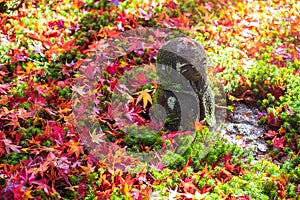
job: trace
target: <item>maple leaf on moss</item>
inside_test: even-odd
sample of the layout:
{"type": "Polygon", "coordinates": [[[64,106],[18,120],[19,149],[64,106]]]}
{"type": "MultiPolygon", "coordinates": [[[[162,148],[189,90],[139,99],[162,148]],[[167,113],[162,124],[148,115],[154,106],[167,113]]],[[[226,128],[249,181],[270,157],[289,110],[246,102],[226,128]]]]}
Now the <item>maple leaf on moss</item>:
{"type": "Polygon", "coordinates": [[[179,187],[183,189],[184,192],[189,193],[195,193],[197,191],[200,193],[201,192],[196,186],[194,183],[194,179],[192,178],[188,178],[188,177],[183,180],[180,180],[179,187]]]}
{"type": "Polygon", "coordinates": [[[272,145],[277,148],[279,149],[283,149],[285,146],[284,142],[285,138],[285,136],[281,136],[283,137],[277,137],[279,138],[275,137],[272,141],[272,145]]]}
{"type": "Polygon", "coordinates": [[[149,101],[150,104],[152,104],[152,98],[150,94],[148,93],[152,91],[147,89],[136,93],[135,94],[139,95],[136,102],[136,106],[140,101],[143,101],[143,106],[145,109],[149,101]]]}
{"type": "Polygon", "coordinates": [[[217,180],[221,182],[222,183],[224,183],[228,180],[232,178],[232,174],[228,171],[224,169],[223,169],[218,173],[217,178],[217,180]]]}
{"type": "Polygon", "coordinates": [[[230,162],[231,161],[227,160],[224,166],[225,169],[230,172],[233,173],[235,169],[236,164],[230,164],[230,162]]]}

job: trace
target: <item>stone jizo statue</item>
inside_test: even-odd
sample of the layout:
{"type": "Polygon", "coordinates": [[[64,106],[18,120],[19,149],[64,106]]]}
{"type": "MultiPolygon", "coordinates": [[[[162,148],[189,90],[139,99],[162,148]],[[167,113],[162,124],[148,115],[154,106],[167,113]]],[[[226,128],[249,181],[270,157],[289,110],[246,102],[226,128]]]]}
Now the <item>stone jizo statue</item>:
{"type": "Polygon", "coordinates": [[[164,107],[166,111],[166,118],[164,127],[169,130],[175,131],[180,127],[183,129],[191,128],[196,119],[202,120],[206,119],[207,124],[212,127],[216,125],[215,114],[215,104],[214,95],[211,89],[209,79],[206,72],[207,64],[207,59],[205,51],[199,43],[191,39],[180,37],[166,42],[161,48],[158,53],[157,62],[158,86],[154,97],[154,101],[164,107]]]}

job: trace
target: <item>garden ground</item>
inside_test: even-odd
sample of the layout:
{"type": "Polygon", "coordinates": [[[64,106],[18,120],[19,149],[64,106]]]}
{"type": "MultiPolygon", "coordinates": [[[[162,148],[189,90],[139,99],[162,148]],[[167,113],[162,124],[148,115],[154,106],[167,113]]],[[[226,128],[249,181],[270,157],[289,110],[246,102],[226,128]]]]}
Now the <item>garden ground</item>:
{"type": "MultiPolygon", "coordinates": [[[[216,0],[208,2],[203,0],[173,1],[141,1],[137,0],[119,1],[70,0],[26,1],[10,1],[0,0],[0,84],[0,199],[151,199],[191,199],[298,199],[300,194],[300,159],[299,155],[300,143],[300,19],[300,2],[295,0],[243,1],[216,0]],[[270,149],[266,154],[268,159],[261,159],[255,162],[251,153],[227,142],[223,139],[218,139],[211,150],[203,157],[199,156],[203,139],[211,135],[208,128],[199,124],[196,131],[199,138],[188,151],[171,166],[163,168],[137,169],[130,171],[116,170],[88,153],[88,149],[81,140],[73,118],[72,107],[76,99],[72,98],[72,92],[81,92],[73,86],[83,60],[91,55],[100,42],[121,32],[137,29],[141,27],[167,28],[185,34],[201,43],[205,49],[209,59],[209,66],[217,71],[217,77],[224,86],[228,101],[227,112],[235,110],[236,102],[254,106],[259,109],[257,122],[268,127],[263,135],[270,149]]],[[[115,81],[134,66],[145,64],[154,63],[158,49],[154,47],[137,51],[132,51],[130,55],[116,59],[102,74],[106,75],[95,84],[99,98],[97,102],[99,108],[97,117],[103,131],[110,140],[122,146],[129,145],[131,151],[148,150],[149,146],[148,141],[138,144],[118,128],[110,114],[110,101],[115,81]]],[[[148,121],[140,115],[151,103],[151,93],[156,85],[150,84],[141,89],[137,95],[132,94],[133,105],[138,108],[132,114],[144,124],[148,121]]],[[[113,154],[107,156],[116,159],[113,154]]],[[[163,144],[167,143],[156,138],[163,144]]]]}

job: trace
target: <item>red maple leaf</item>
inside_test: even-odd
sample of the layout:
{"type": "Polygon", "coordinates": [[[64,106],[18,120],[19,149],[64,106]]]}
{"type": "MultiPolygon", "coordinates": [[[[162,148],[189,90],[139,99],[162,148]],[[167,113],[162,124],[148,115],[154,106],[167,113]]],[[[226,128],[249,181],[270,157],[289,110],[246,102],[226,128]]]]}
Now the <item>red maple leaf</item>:
{"type": "Polygon", "coordinates": [[[195,186],[193,182],[194,182],[194,179],[192,179],[188,177],[187,176],[184,180],[180,180],[179,188],[182,188],[184,192],[189,193],[190,193],[194,194],[196,191],[200,193],[200,190],[195,186]]]}
{"type": "Polygon", "coordinates": [[[28,55],[25,50],[22,50],[22,51],[19,49],[13,49],[11,54],[8,55],[12,56],[11,59],[11,64],[21,61],[25,61],[25,59],[26,59],[28,55]]]}
{"type": "Polygon", "coordinates": [[[16,171],[20,169],[20,164],[15,165],[17,166],[6,164],[8,163],[3,163],[5,164],[0,164],[0,168],[4,167],[3,168],[3,170],[6,176],[7,175],[9,177],[13,175],[16,171]]]}
{"type": "Polygon", "coordinates": [[[218,173],[217,178],[221,183],[224,183],[231,178],[232,178],[232,174],[226,170],[222,169],[224,170],[222,170],[218,173]]]}
{"type": "Polygon", "coordinates": [[[283,136],[279,138],[275,137],[272,141],[273,146],[279,149],[282,149],[286,146],[284,144],[285,136],[283,136]]]}
{"type": "Polygon", "coordinates": [[[23,199],[22,197],[24,193],[22,186],[24,185],[20,184],[14,183],[12,187],[12,191],[13,193],[14,199],[23,199]]]}
{"type": "Polygon", "coordinates": [[[119,71],[120,64],[116,62],[114,62],[114,63],[107,67],[106,70],[109,74],[113,76],[113,75],[117,74],[120,75],[121,73],[119,71]]]}
{"type": "Polygon", "coordinates": [[[213,186],[206,187],[208,186],[206,185],[204,185],[201,191],[201,194],[204,194],[210,191],[215,187],[213,186]]]}
{"type": "Polygon", "coordinates": [[[47,178],[43,178],[38,180],[34,180],[30,183],[38,185],[36,189],[37,190],[41,189],[48,195],[50,195],[51,194],[53,190],[51,188],[48,184],[49,180],[45,179],[47,178]]]}
{"type": "Polygon", "coordinates": [[[230,162],[231,161],[227,160],[224,166],[224,168],[228,171],[232,173],[233,172],[234,172],[236,164],[230,164],[230,162]]]}
{"type": "Polygon", "coordinates": [[[264,138],[271,138],[275,137],[278,133],[277,132],[272,130],[268,130],[268,132],[266,133],[264,133],[264,138]]]}
{"type": "Polygon", "coordinates": [[[125,23],[127,19],[127,16],[124,10],[123,9],[122,13],[117,13],[117,17],[118,16],[116,20],[117,21],[121,21],[119,22],[125,23]]]}
{"type": "Polygon", "coordinates": [[[180,12],[179,17],[175,18],[171,18],[172,23],[173,21],[174,26],[179,27],[188,27],[189,25],[189,21],[188,17],[181,13],[180,12]]]}
{"type": "Polygon", "coordinates": [[[221,162],[225,162],[230,161],[231,158],[231,154],[227,154],[229,155],[226,155],[221,159],[212,164],[213,169],[214,168],[221,162]]]}
{"type": "Polygon", "coordinates": [[[267,115],[267,120],[269,124],[275,127],[278,127],[280,124],[278,117],[277,118],[273,112],[272,110],[269,115],[268,117],[267,115]]]}

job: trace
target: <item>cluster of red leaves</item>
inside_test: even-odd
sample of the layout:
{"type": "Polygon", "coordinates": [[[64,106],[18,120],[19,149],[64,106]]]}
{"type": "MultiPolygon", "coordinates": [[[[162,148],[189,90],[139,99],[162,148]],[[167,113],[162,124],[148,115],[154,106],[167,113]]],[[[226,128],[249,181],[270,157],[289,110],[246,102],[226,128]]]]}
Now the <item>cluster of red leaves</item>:
{"type": "MultiPolygon", "coordinates": [[[[205,164],[205,167],[200,171],[193,173],[191,177],[186,177],[181,179],[179,184],[175,191],[171,191],[174,195],[178,195],[182,199],[204,198],[208,193],[214,189],[217,184],[209,186],[207,182],[201,189],[195,183],[196,177],[199,179],[206,178],[211,179],[215,179],[218,184],[223,184],[227,182],[234,176],[239,176],[246,173],[239,165],[230,163],[231,155],[226,155],[218,161],[211,166],[214,168],[220,163],[225,163],[224,165],[217,174],[214,174],[213,171],[209,170],[207,164],[205,164]]],[[[220,198],[228,200],[234,200],[238,199],[242,200],[250,200],[251,198],[247,195],[235,197],[229,194],[230,195],[224,195],[220,198]]],[[[190,158],[181,171],[185,174],[188,168],[192,165],[192,159],[190,158]]]]}

